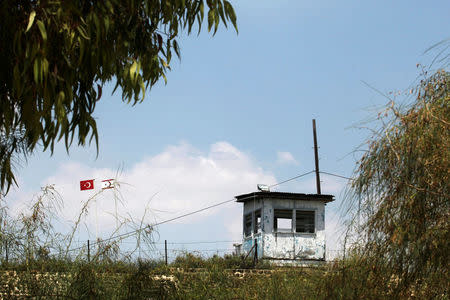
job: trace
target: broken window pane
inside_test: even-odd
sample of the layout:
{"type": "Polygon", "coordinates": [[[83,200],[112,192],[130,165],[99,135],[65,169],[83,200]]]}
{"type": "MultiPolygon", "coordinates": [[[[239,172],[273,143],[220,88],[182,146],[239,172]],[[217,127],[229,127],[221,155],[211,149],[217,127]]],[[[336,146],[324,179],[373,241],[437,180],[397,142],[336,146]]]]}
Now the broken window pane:
{"type": "Polygon", "coordinates": [[[296,232],[305,233],[314,233],[315,231],[315,212],[313,211],[309,211],[297,210],[296,213],[296,232]]]}
{"type": "Polygon", "coordinates": [[[262,232],[261,231],[261,209],[255,211],[254,218],[254,222],[255,226],[254,229],[254,233],[262,232]]]}
{"type": "Polygon", "coordinates": [[[245,236],[249,236],[251,235],[252,227],[252,215],[251,213],[244,216],[244,234],[245,236]]]}
{"type": "Polygon", "coordinates": [[[292,210],[276,209],[274,211],[274,231],[283,232],[288,232],[292,231],[292,210]]]}

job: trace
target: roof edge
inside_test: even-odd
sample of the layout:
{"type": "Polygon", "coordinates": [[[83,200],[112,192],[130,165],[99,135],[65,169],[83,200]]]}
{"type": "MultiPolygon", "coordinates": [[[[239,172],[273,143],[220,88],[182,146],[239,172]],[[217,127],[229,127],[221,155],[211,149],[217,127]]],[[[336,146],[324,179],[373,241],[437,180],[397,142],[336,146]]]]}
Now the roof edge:
{"type": "Polygon", "coordinates": [[[323,201],[326,203],[334,201],[334,195],[322,194],[311,194],[299,193],[277,192],[254,192],[250,193],[235,196],[236,202],[244,202],[256,199],[261,199],[274,198],[294,200],[319,201],[323,201]]]}

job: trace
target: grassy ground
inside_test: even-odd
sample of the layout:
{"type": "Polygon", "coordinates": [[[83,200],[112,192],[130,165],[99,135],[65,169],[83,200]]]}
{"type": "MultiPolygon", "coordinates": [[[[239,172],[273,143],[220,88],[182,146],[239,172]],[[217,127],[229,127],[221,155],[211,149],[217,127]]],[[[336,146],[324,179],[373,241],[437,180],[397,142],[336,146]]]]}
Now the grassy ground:
{"type": "Polygon", "coordinates": [[[448,299],[447,287],[433,287],[418,283],[417,288],[404,291],[398,288],[396,278],[388,278],[384,281],[375,280],[374,272],[383,271],[382,268],[374,268],[355,259],[349,259],[338,264],[328,264],[315,267],[301,268],[277,267],[261,262],[253,269],[251,260],[245,261],[238,257],[214,257],[205,259],[186,253],[167,266],[162,261],[140,261],[135,263],[113,262],[98,262],[94,263],[57,261],[38,261],[27,264],[7,265],[3,264],[0,274],[0,286],[3,299],[31,298],[38,299],[282,299],[448,299]]]}

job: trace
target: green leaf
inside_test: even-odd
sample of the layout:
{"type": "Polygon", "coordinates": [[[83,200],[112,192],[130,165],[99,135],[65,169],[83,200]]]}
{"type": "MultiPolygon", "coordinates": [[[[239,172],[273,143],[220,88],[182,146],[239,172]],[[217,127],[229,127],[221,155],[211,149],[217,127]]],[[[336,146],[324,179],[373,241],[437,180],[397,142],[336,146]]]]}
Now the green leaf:
{"type": "Polygon", "coordinates": [[[173,47],[176,54],[179,59],[181,57],[180,53],[180,49],[178,44],[176,40],[173,40],[173,47]]]}
{"type": "Polygon", "coordinates": [[[38,20],[36,22],[38,26],[41,33],[41,35],[44,41],[47,41],[47,34],[44,23],[42,21],[38,20]]]}
{"type": "Polygon", "coordinates": [[[33,71],[34,77],[34,79],[35,83],[39,83],[39,64],[38,59],[37,57],[34,61],[33,71]]]}
{"type": "Polygon", "coordinates": [[[219,24],[220,20],[220,18],[217,13],[217,11],[214,11],[215,24],[214,35],[216,34],[219,24]]]}
{"type": "Polygon", "coordinates": [[[84,40],[80,37],[78,35],[77,41],[78,39],[79,49],[79,54],[78,65],[80,65],[82,63],[84,55],[85,45],[84,40]]]}
{"type": "Polygon", "coordinates": [[[96,29],[96,35],[95,33],[96,38],[98,44],[99,40],[99,39],[101,35],[100,23],[98,18],[96,14],[93,14],[93,18],[96,29]]]}
{"type": "Polygon", "coordinates": [[[42,62],[42,66],[43,74],[44,78],[47,77],[49,64],[48,60],[45,57],[42,62]]]}
{"type": "Polygon", "coordinates": [[[35,10],[34,12],[33,10],[30,14],[28,24],[25,32],[28,32],[32,25],[33,25],[36,14],[35,10]]]}
{"type": "Polygon", "coordinates": [[[140,86],[142,93],[142,100],[140,101],[143,101],[145,97],[145,93],[146,91],[144,82],[141,80],[140,82],[140,86]]]}
{"type": "Polygon", "coordinates": [[[208,13],[208,31],[211,31],[212,26],[213,26],[215,21],[214,18],[214,12],[211,8],[208,13]]]}
{"type": "Polygon", "coordinates": [[[82,37],[88,40],[90,39],[90,38],[85,30],[82,26],[78,26],[77,28],[78,32],[82,35],[82,37]]]}
{"type": "MultiPolygon", "coordinates": [[[[201,1],[199,7],[200,17],[202,21],[204,18],[204,5],[203,1],[201,1]]],[[[200,23],[199,26],[201,25],[200,23]]]]}
{"type": "Polygon", "coordinates": [[[106,33],[108,33],[110,25],[110,19],[107,17],[105,17],[103,21],[104,21],[105,29],[106,33]]]}
{"type": "Polygon", "coordinates": [[[132,79],[133,80],[135,79],[136,75],[137,66],[137,62],[135,61],[134,61],[130,68],[129,73],[130,71],[130,76],[132,79]]]}
{"type": "Polygon", "coordinates": [[[236,14],[233,7],[230,3],[229,1],[225,0],[224,2],[224,6],[225,12],[227,16],[231,21],[236,31],[237,33],[238,31],[236,19],[236,14]]]}
{"type": "Polygon", "coordinates": [[[167,78],[163,70],[161,73],[162,78],[163,77],[165,84],[167,84],[167,78]]]}
{"type": "Polygon", "coordinates": [[[227,28],[227,23],[225,19],[224,12],[224,8],[221,1],[219,1],[218,4],[218,10],[220,17],[222,20],[222,21],[226,28],[227,28]]]}

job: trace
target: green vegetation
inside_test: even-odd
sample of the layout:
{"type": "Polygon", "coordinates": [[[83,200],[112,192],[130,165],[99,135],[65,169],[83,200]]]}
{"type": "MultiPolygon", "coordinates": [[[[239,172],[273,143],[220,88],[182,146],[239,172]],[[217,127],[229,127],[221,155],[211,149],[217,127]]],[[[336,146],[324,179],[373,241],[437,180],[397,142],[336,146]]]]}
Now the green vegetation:
{"type": "Polygon", "coordinates": [[[347,273],[351,278],[360,272],[364,273],[355,289],[362,292],[369,286],[373,286],[371,294],[377,299],[384,296],[383,290],[392,290],[390,297],[395,299],[415,297],[419,299],[448,299],[448,287],[450,252],[449,242],[450,238],[449,229],[450,204],[449,200],[450,184],[450,73],[440,71],[432,76],[423,80],[415,90],[410,91],[416,98],[412,104],[404,108],[398,108],[393,103],[379,116],[383,125],[369,143],[369,148],[360,161],[353,184],[354,199],[361,199],[361,216],[363,223],[359,229],[359,244],[353,249],[355,259],[347,273]]]}
{"type": "MultiPolygon", "coordinates": [[[[233,256],[204,258],[188,253],[178,257],[167,266],[160,261],[136,260],[135,250],[120,256],[119,249],[120,239],[100,240],[88,263],[84,247],[72,253],[72,240],[92,198],[87,201],[72,231],[66,236],[54,232],[52,217],[62,201],[51,186],[44,188],[28,213],[24,212],[16,218],[11,218],[4,207],[0,211],[0,254],[3,260],[0,270],[0,287],[3,297],[14,299],[21,295],[39,298],[84,299],[449,299],[449,223],[450,212],[448,199],[450,180],[450,73],[440,71],[422,81],[418,87],[410,92],[415,98],[411,104],[402,108],[392,104],[379,115],[381,127],[370,140],[368,149],[359,162],[352,186],[350,209],[358,217],[349,229],[356,239],[347,249],[346,255],[336,262],[309,268],[277,268],[261,261],[254,269],[252,261],[233,256]]],[[[137,247],[152,244],[151,231],[140,221],[137,247]]]]}
{"type": "Polygon", "coordinates": [[[242,259],[234,256],[229,256],[224,258],[216,257],[205,259],[198,257],[193,258],[191,254],[167,266],[151,261],[141,261],[126,264],[120,263],[112,264],[72,262],[59,261],[60,270],[51,272],[37,271],[29,266],[18,265],[12,266],[16,271],[0,271],[3,298],[8,294],[13,298],[21,294],[26,294],[32,297],[53,297],[83,299],[327,299],[336,288],[332,284],[336,284],[337,277],[329,275],[337,272],[334,266],[325,266],[313,268],[277,268],[264,264],[265,269],[235,269],[228,266],[240,266],[242,259]],[[183,268],[180,267],[180,260],[183,260],[183,268]],[[195,268],[198,266],[205,266],[205,268],[195,268]]]}
{"type": "Polygon", "coordinates": [[[151,88],[160,78],[166,79],[173,53],[180,57],[180,48],[177,40],[183,31],[188,34],[193,30],[199,32],[206,12],[209,31],[216,32],[221,22],[225,26],[230,23],[237,29],[235,11],[227,0],[192,0],[150,1],[146,0],[66,1],[29,1],[5,0],[0,2],[0,36],[2,43],[0,51],[0,191],[7,192],[14,179],[14,164],[20,157],[32,153],[38,144],[52,151],[55,143],[63,138],[67,151],[75,138],[78,145],[84,145],[94,139],[98,148],[98,136],[96,122],[93,116],[96,105],[102,95],[102,88],[106,82],[114,80],[121,89],[123,102],[135,104],[144,100],[146,88],[151,88]]]}

